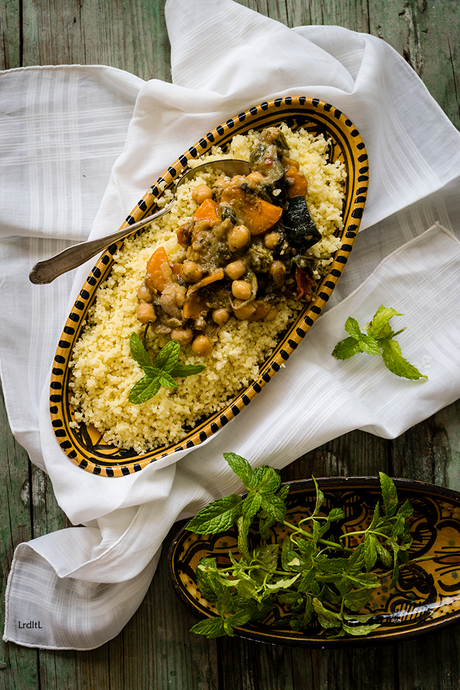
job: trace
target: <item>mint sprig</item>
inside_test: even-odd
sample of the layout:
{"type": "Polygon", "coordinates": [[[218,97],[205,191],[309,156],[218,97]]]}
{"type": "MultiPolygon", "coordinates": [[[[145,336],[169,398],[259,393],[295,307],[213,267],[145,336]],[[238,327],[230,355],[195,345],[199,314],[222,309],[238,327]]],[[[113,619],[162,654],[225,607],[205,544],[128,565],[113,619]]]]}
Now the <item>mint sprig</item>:
{"type": "Polygon", "coordinates": [[[139,364],[145,375],[133,387],[129,392],[128,401],[134,404],[144,403],[156,395],[162,386],[166,388],[173,388],[177,386],[175,378],[198,374],[205,369],[206,365],[184,365],[179,363],[180,346],[178,340],[171,340],[161,349],[153,363],[138,334],[134,332],[130,338],[130,348],[133,359],[139,364]]]}
{"type": "Polygon", "coordinates": [[[362,352],[373,355],[381,355],[385,365],[390,371],[398,376],[412,380],[427,379],[418,369],[403,357],[400,345],[395,339],[397,335],[405,330],[405,327],[394,333],[389,323],[390,319],[395,316],[404,316],[392,308],[387,308],[382,305],[377,310],[371,322],[365,326],[365,332],[362,331],[357,320],[350,316],[345,323],[345,330],[349,333],[349,337],[337,343],[332,353],[335,358],[344,360],[362,352]]]}
{"type": "Polygon", "coordinates": [[[212,638],[232,634],[235,627],[265,618],[276,605],[281,605],[291,629],[298,631],[316,622],[322,627],[327,637],[360,636],[368,634],[378,627],[371,613],[360,613],[385,577],[391,577],[391,587],[395,586],[401,565],[407,565],[412,538],[407,521],[414,511],[408,500],[400,505],[394,483],[386,474],[380,473],[381,502],[376,504],[371,522],[365,530],[338,533],[338,525],[331,531],[331,525],[345,518],[342,508],[324,509],[325,497],[315,480],[316,500],[312,513],[294,525],[287,518],[286,500],[290,485],[281,486],[278,472],[269,466],[253,469],[245,459],[233,453],[225,453],[224,458],[244,484],[247,492],[245,497],[235,494],[219,498],[201,511],[188,523],[187,529],[198,534],[216,534],[237,526],[237,553],[229,551],[229,565],[220,565],[212,555],[200,560],[197,567],[197,585],[203,597],[215,603],[218,617],[201,620],[190,631],[212,638]],[[285,536],[280,544],[269,529],[276,521],[283,526],[285,536]],[[258,542],[253,532],[257,529],[260,538],[258,542]]]}

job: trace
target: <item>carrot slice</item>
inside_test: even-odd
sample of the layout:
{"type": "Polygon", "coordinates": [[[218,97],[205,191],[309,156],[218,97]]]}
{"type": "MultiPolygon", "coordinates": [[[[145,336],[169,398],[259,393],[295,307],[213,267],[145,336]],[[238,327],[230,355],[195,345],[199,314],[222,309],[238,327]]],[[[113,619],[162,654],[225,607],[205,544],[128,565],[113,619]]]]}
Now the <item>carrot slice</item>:
{"type": "Polygon", "coordinates": [[[187,295],[191,295],[194,292],[201,288],[214,282],[219,280],[223,280],[225,275],[223,268],[218,268],[212,273],[208,275],[198,282],[193,285],[189,287],[187,295]]]}
{"type": "Polygon", "coordinates": [[[248,194],[239,187],[229,187],[223,191],[220,202],[229,204],[235,211],[241,221],[250,231],[252,235],[259,235],[274,227],[281,217],[283,212],[282,208],[268,202],[252,194],[248,194]]]}
{"type": "Polygon", "coordinates": [[[286,171],[285,175],[287,183],[287,194],[288,198],[292,198],[296,196],[305,196],[307,192],[308,188],[308,182],[306,178],[296,167],[292,166],[286,171]]]}
{"type": "Polygon", "coordinates": [[[194,213],[193,218],[198,221],[204,221],[208,222],[211,227],[215,226],[220,222],[220,218],[218,210],[218,205],[213,199],[209,198],[204,201],[201,204],[194,213]]]}
{"type": "Polygon", "coordinates": [[[170,277],[168,280],[168,274],[171,275],[171,271],[169,266],[167,253],[164,247],[160,245],[151,256],[147,264],[146,282],[149,288],[157,291],[161,293],[170,281],[170,277]]]}
{"type": "Polygon", "coordinates": [[[204,315],[209,311],[208,307],[206,304],[206,299],[204,294],[199,291],[194,291],[189,297],[185,303],[183,307],[182,313],[184,319],[197,319],[199,316],[204,315]]]}

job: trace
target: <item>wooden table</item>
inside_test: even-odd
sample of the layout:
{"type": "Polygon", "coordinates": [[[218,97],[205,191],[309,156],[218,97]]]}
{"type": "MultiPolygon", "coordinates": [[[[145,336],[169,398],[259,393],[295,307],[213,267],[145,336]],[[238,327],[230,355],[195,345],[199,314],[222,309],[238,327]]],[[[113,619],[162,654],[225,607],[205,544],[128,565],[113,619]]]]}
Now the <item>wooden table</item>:
{"type": "MultiPolygon", "coordinates": [[[[114,640],[91,652],[58,652],[29,649],[8,643],[0,654],[0,689],[79,690],[83,689],[176,690],[286,690],[308,688],[324,689],[455,690],[460,689],[460,625],[399,644],[357,649],[353,651],[293,649],[230,639],[208,640],[187,633],[196,620],[183,609],[168,583],[166,564],[167,546],[178,529],[176,524],[168,537],[154,582],[134,617],[114,640]]],[[[165,25],[163,0],[0,0],[1,37],[0,68],[56,64],[108,64],[131,72],[145,79],[170,80],[169,44],[165,25]]],[[[389,42],[414,68],[456,127],[460,127],[460,2],[454,0],[240,0],[242,4],[291,26],[310,24],[341,25],[354,30],[374,34],[389,42]]],[[[330,475],[375,475],[380,470],[397,477],[415,478],[460,490],[460,400],[390,442],[362,432],[352,432],[311,452],[283,470],[283,480],[330,475]]],[[[11,436],[2,400],[0,408],[0,469],[2,595],[16,544],[70,525],[56,503],[50,482],[42,472],[28,462],[27,455],[11,436]]]]}

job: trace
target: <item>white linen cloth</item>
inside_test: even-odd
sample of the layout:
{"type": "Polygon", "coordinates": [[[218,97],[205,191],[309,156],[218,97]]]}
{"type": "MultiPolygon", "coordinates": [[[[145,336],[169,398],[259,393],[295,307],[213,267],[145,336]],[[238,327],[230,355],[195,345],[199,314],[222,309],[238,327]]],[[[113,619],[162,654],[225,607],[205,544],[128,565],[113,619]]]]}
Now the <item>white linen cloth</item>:
{"type": "Polygon", "coordinates": [[[4,639],[30,647],[90,650],[116,636],[140,604],[155,571],[163,538],[176,520],[191,515],[218,496],[242,489],[221,456],[231,450],[245,456],[254,466],[267,463],[279,468],[326,441],[357,428],[391,439],[460,397],[460,362],[456,351],[460,333],[458,272],[460,267],[460,136],[405,61],[382,40],[338,27],[304,27],[289,29],[230,0],[167,0],[166,17],[171,44],[173,84],[142,80],[116,69],[93,66],[29,68],[1,73],[0,164],[4,170],[0,217],[2,277],[0,283],[0,365],[8,414],[13,432],[35,463],[49,474],[59,504],[76,527],[49,534],[17,547],[8,582],[4,639]],[[264,100],[287,95],[308,95],[326,100],[347,114],[362,134],[369,156],[371,183],[361,234],[330,305],[284,368],[235,420],[202,446],[155,462],[134,475],[113,479],[98,477],[77,468],[61,451],[52,432],[48,410],[48,372],[65,318],[93,262],[45,287],[28,285],[27,275],[34,262],[86,237],[101,198],[91,234],[92,238],[115,230],[149,187],[174,159],[217,124],[264,100]],[[344,335],[343,324],[350,314],[364,324],[381,304],[399,309],[405,330],[398,338],[405,356],[430,378],[411,382],[390,375],[379,358],[362,355],[341,363],[328,354],[344,335]],[[24,627],[28,621],[40,622],[40,626],[24,627]]]}

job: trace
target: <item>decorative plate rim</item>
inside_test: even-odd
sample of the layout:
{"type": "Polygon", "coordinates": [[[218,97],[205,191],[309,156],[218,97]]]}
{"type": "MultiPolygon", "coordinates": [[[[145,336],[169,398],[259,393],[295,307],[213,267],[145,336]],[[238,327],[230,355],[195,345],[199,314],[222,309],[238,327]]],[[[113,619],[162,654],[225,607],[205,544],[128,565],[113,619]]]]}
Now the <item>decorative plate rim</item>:
{"type": "MultiPolygon", "coordinates": [[[[270,357],[261,365],[258,378],[228,402],[225,408],[207,417],[193,426],[191,430],[181,441],[140,454],[111,447],[117,458],[111,460],[110,454],[96,453],[97,441],[90,450],[79,441],[68,388],[71,372],[68,365],[74,345],[82,330],[88,311],[96,296],[97,289],[110,273],[115,254],[123,244],[122,240],[109,246],[101,255],[84,283],[68,317],[58,343],[53,363],[50,386],[50,417],[57,442],[69,459],[83,469],[99,476],[112,477],[125,476],[139,471],[150,463],[179,451],[196,447],[223,427],[241,412],[281,368],[322,312],[334,289],[347,262],[358,232],[367,196],[369,175],[368,158],[364,143],[352,122],[337,108],[319,99],[305,96],[288,96],[254,106],[218,126],[180,156],[157,180],[138,203],[121,227],[127,227],[153,212],[158,196],[174,184],[181,172],[187,168],[189,161],[197,158],[217,144],[224,145],[237,133],[284,120],[303,117],[322,122],[324,130],[335,136],[335,144],[340,145],[347,165],[357,167],[353,175],[349,175],[343,213],[344,225],[341,235],[344,244],[335,253],[329,272],[321,281],[315,301],[306,305],[297,318],[289,327],[270,357]]],[[[89,435],[85,426],[83,434],[89,435]]]]}

